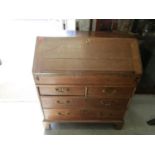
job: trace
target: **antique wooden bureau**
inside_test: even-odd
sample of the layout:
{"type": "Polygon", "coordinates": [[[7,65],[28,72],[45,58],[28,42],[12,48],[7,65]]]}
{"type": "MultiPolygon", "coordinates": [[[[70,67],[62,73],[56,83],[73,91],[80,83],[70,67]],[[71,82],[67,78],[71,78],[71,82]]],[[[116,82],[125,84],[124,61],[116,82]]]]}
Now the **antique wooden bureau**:
{"type": "Polygon", "coordinates": [[[114,124],[117,129],[121,129],[123,125],[125,112],[127,111],[128,106],[135,91],[138,80],[139,81],[142,71],[137,39],[132,38],[110,37],[106,37],[91,35],[68,37],[37,37],[36,44],[33,66],[33,74],[44,117],[44,124],[46,129],[50,129],[51,122],[83,122],[110,123],[114,124]]]}

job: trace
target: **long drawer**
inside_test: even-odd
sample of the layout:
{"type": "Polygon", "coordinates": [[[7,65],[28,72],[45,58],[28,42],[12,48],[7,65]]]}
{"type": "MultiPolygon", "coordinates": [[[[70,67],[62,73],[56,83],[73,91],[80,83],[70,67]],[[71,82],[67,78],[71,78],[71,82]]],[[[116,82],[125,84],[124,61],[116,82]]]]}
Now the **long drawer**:
{"type": "Polygon", "coordinates": [[[124,110],[116,111],[118,110],[106,110],[90,109],[80,109],[80,108],[75,110],[69,109],[44,109],[44,115],[46,120],[51,120],[55,121],[59,120],[63,121],[64,120],[101,120],[120,119],[122,118],[124,114],[124,110]]]}
{"type": "Polygon", "coordinates": [[[84,97],[85,93],[85,87],[83,86],[75,86],[69,85],[71,86],[56,85],[46,85],[48,86],[44,85],[45,86],[41,85],[43,86],[39,86],[39,89],[40,95],[83,95],[84,97]]]}
{"type": "Polygon", "coordinates": [[[63,109],[71,108],[75,108],[75,109],[80,107],[91,108],[96,108],[113,109],[125,109],[128,102],[128,99],[119,99],[113,98],[115,99],[98,98],[88,98],[72,96],[73,97],[63,96],[58,97],[56,96],[40,96],[43,108],[63,109]]]}

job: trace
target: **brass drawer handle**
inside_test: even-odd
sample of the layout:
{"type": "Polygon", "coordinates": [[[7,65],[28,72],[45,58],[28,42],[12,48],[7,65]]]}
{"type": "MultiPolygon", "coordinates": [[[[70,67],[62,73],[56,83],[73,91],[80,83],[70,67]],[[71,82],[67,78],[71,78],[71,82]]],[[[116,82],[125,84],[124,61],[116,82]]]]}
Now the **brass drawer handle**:
{"type": "Polygon", "coordinates": [[[104,117],[109,116],[113,116],[112,112],[111,114],[110,112],[108,115],[103,112],[100,112],[98,113],[102,116],[106,116],[104,117]]]}
{"type": "Polygon", "coordinates": [[[68,100],[65,102],[57,100],[56,102],[59,104],[69,104],[71,102],[68,100]]]}
{"type": "Polygon", "coordinates": [[[58,87],[60,88],[56,88],[54,89],[58,92],[62,92],[61,93],[71,90],[68,88],[58,87]]]}
{"type": "MultiPolygon", "coordinates": [[[[65,114],[61,112],[58,112],[57,115],[61,116],[59,115],[63,116],[62,115],[64,116],[65,114]]],[[[70,112],[67,112],[66,115],[70,115],[70,112]]]]}
{"type": "Polygon", "coordinates": [[[61,104],[65,104],[62,102],[61,103],[58,99],[57,103],[61,104]]]}
{"type": "Polygon", "coordinates": [[[102,88],[102,93],[114,94],[118,91],[116,89],[110,88],[104,88],[103,90],[102,88]]]}
{"type": "Polygon", "coordinates": [[[102,89],[102,93],[105,93],[107,91],[104,89],[102,89]]]}
{"type": "Polygon", "coordinates": [[[63,115],[63,113],[59,112],[58,111],[57,115],[63,115]]]}
{"type": "Polygon", "coordinates": [[[106,103],[103,105],[107,106],[111,106],[111,103],[106,103]]]}
{"type": "Polygon", "coordinates": [[[107,106],[111,106],[111,103],[105,103],[105,102],[101,100],[100,103],[102,105],[107,106]]]}
{"type": "Polygon", "coordinates": [[[71,102],[68,100],[65,102],[68,104],[71,102]]]}

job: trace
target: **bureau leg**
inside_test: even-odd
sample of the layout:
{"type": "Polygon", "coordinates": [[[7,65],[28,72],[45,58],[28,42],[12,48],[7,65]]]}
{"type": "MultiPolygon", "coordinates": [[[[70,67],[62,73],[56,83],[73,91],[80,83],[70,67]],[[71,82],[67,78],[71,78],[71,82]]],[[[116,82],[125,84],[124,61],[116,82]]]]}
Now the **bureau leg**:
{"type": "Polygon", "coordinates": [[[43,122],[44,127],[46,130],[50,130],[51,128],[51,123],[49,122],[43,122]]]}
{"type": "Polygon", "coordinates": [[[122,129],[124,123],[122,122],[118,123],[115,123],[115,129],[120,130],[122,129]]]}

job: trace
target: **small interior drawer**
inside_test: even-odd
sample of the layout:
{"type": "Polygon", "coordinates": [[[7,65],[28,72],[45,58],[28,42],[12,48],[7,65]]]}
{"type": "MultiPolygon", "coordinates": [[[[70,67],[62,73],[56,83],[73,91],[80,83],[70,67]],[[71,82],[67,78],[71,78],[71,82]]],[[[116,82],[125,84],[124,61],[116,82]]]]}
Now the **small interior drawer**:
{"type": "Polygon", "coordinates": [[[42,86],[44,85],[40,86],[39,85],[39,89],[40,95],[84,95],[85,93],[85,88],[81,86],[68,86],[64,85],[66,86],[62,85],[52,85],[44,86],[46,85],[42,86]]]}

